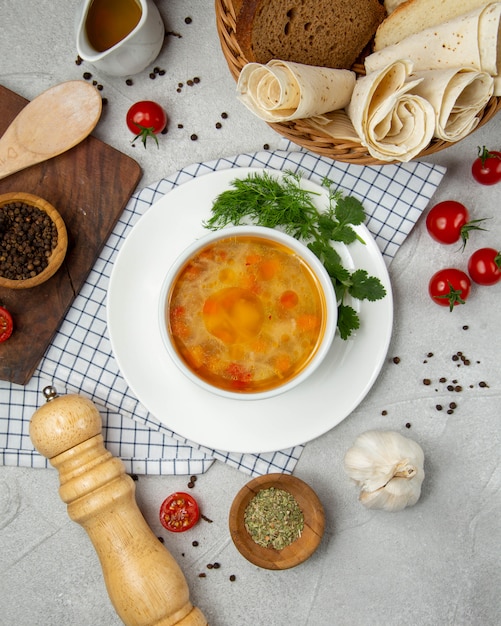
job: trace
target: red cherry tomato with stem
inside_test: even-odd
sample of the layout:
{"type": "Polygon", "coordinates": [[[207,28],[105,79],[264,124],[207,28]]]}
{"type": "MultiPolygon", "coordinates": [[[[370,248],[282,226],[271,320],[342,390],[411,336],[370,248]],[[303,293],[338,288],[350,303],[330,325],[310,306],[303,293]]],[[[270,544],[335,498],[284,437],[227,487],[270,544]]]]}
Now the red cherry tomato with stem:
{"type": "Polygon", "coordinates": [[[135,136],[132,142],[140,138],[145,148],[148,137],[153,137],[158,147],[158,138],[155,136],[160,133],[166,128],[168,119],[165,111],[159,104],[153,101],[139,101],[132,105],[129,109],[126,116],[126,122],[129,129],[135,136]]]}
{"type": "Polygon", "coordinates": [[[426,218],[426,227],[431,237],[439,243],[447,244],[451,244],[455,243],[461,239],[463,251],[469,238],[469,235],[472,230],[487,230],[479,226],[485,219],[480,219],[470,220],[469,211],[464,205],[456,201],[450,200],[446,200],[438,203],[430,210],[426,218]]]}
{"type": "Polygon", "coordinates": [[[433,301],[442,306],[448,306],[451,312],[455,307],[460,304],[465,304],[471,289],[471,281],[467,274],[461,270],[454,268],[445,268],[437,272],[431,277],[428,288],[429,294],[433,301]]]}
{"type": "Polygon", "coordinates": [[[488,150],[484,145],[482,148],[478,147],[478,158],[472,163],[472,175],[475,180],[481,184],[486,185],[491,185],[496,184],[501,181],[501,152],[488,150]]]}
{"type": "Polygon", "coordinates": [[[163,502],[160,508],[160,521],[163,527],[172,532],[182,532],[190,529],[198,522],[200,515],[199,507],[197,502],[194,497],[189,494],[182,492],[175,492],[167,497],[163,502]]]}
{"type": "Polygon", "coordinates": [[[479,285],[489,286],[498,283],[501,279],[501,252],[493,248],[482,248],[475,251],[471,256],[468,262],[468,272],[472,280],[479,285]]]}
{"type": "Polygon", "coordinates": [[[5,341],[11,336],[14,327],[13,323],[13,319],[9,311],[4,307],[0,305],[0,343],[5,341]]]}

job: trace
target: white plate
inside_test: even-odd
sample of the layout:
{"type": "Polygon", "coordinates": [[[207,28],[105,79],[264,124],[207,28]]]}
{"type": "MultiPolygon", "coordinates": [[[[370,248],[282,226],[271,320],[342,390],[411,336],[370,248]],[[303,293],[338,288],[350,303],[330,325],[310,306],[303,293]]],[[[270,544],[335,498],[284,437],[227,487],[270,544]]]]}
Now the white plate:
{"type": "MultiPolygon", "coordinates": [[[[386,356],[392,331],[393,307],[390,281],[384,260],[373,238],[364,225],[356,229],[366,244],[355,243],[340,250],[346,267],[365,269],[380,279],[387,291],[386,297],[376,302],[354,301],[361,320],[361,327],[347,342],[336,336],[330,352],[316,372],[293,390],[274,398],[259,400],[235,400],[222,398],[203,389],[188,380],[172,362],[163,345],[158,318],[158,303],[163,280],[171,264],[187,245],[208,232],[201,224],[210,217],[213,202],[217,195],[229,187],[235,178],[244,178],[251,172],[263,172],[255,168],[238,168],[209,173],[175,188],[150,207],[128,235],[117,257],[110,280],[107,308],[107,318],[112,348],[122,374],[136,397],[158,421],[179,435],[209,448],[242,453],[261,453],[290,448],[320,436],[342,421],[357,407],[375,382],[386,356]]],[[[326,190],[304,179],[304,186],[321,194],[319,206],[326,206],[326,190]]]]}

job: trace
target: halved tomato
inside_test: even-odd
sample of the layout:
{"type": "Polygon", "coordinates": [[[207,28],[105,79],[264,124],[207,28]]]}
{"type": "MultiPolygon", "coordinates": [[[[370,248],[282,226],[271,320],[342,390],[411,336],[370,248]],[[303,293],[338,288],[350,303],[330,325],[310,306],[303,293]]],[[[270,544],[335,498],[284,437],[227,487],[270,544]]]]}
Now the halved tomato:
{"type": "Polygon", "coordinates": [[[199,507],[197,501],[189,494],[182,492],[175,492],[167,497],[162,504],[160,508],[160,521],[163,527],[172,532],[182,532],[191,528],[198,522],[200,515],[199,507]]]}
{"type": "Polygon", "coordinates": [[[9,311],[4,307],[0,306],[0,343],[6,341],[11,335],[13,331],[13,319],[9,311]]]}

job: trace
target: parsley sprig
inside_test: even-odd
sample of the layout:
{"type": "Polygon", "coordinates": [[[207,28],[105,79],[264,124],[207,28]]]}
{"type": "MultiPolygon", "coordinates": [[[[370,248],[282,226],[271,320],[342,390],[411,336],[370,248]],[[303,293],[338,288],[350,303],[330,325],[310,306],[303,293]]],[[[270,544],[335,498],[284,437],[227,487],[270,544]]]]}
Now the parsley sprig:
{"type": "Polygon", "coordinates": [[[367,271],[362,269],[351,271],[343,266],[341,257],[330,242],[340,242],[348,245],[356,241],[364,242],[353,227],[363,223],[366,217],[361,201],[351,196],[343,196],[342,192],[333,189],[332,181],[324,179],[322,184],[328,191],[328,205],[325,211],[318,211],[312,199],[319,194],[300,187],[301,175],[288,171],[279,180],[267,172],[250,174],[245,178],[232,180],[232,187],[218,195],[212,206],[212,216],[203,224],[208,229],[217,230],[230,224],[235,225],[252,223],[269,228],[281,227],[286,233],[306,243],[308,247],[322,262],[332,281],[338,301],[338,330],[342,339],[346,339],[361,326],[357,311],[344,302],[347,294],[358,300],[375,301],[385,297],[386,291],[379,278],[369,275],[367,271]]]}

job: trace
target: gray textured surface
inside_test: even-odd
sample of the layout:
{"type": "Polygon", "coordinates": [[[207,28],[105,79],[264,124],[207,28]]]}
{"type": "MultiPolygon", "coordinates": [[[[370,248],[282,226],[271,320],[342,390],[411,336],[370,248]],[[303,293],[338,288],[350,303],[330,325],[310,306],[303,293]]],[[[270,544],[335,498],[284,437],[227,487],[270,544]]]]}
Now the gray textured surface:
{"type": "MultiPolygon", "coordinates": [[[[497,312],[501,287],[474,288],[469,303],[451,314],[429,301],[425,286],[434,270],[450,264],[466,267],[467,257],[431,241],[421,219],[390,267],[396,305],[394,334],[387,361],[376,384],[359,408],[335,429],[307,445],[294,473],[315,488],[326,509],[327,527],[321,546],[309,561],[293,570],[278,572],[262,571],[244,560],[231,544],[226,519],[233,496],[249,478],[219,463],[198,479],[194,492],[212,524],[204,522],[187,535],[165,536],[166,545],[179,561],[189,581],[193,602],[203,610],[212,626],[248,626],[256,624],[314,626],[337,624],[344,626],[433,626],[437,625],[490,626],[501,622],[499,557],[500,519],[499,421],[501,337],[497,312]],[[416,506],[396,514],[365,510],[357,501],[356,491],[342,471],[342,457],[357,435],[370,428],[394,429],[415,439],[424,448],[426,476],[422,497],[416,506]],[[441,376],[458,380],[464,391],[451,394],[437,381],[441,376]],[[460,349],[471,361],[471,366],[458,368],[451,358],[460,349]],[[436,403],[459,405],[452,415],[435,410],[436,403]],[[206,563],[221,562],[220,570],[206,570],[206,563]],[[477,386],[482,379],[489,383],[487,389],[477,386]],[[430,386],[422,385],[424,377],[433,380],[430,386]],[[399,355],[399,366],[390,360],[399,355]]],[[[182,38],[170,37],[156,64],[167,72],[153,82],[146,73],[134,78],[134,86],[126,86],[123,79],[102,77],[88,67],[76,66],[73,27],[77,1],[1,1],[0,83],[30,99],[54,83],[81,77],[83,70],[92,71],[109,102],[94,135],[139,160],[144,172],[141,187],[189,163],[282,144],[279,136],[249,113],[235,100],[235,87],[218,44],[213,5],[209,0],[158,2],[168,30],[179,32],[182,38]],[[160,100],[171,116],[170,130],[159,148],[133,148],[123,119],[130,104],[139,99],[160,100]],[[230,115],[219,131],[214,127],[224,110],[230,115]],[[190,88],[185,81],[199,75],[201,83],[190,88]],[[180,94],[176,92],[177,82],[186,83],[180,94]],[[188,15],[194,20],[189,26],[183,22],[188,15]],[[199,141],[188,139],[195,132],[199,141]]],[[[110,626],[121,623],[108,601],[96,555],[83,529],[69,520],[59,495],[56,471],[1,467],[0,474],[0,624],[4,626],[110,626]]],[[[449,168],[434,200],[457,199],[469,206],[474,217],[492,216],[488,232],[474,234],[467,249],[500,245],[499,187],[484,188],[471,181],[470,166],[478,144],[500,149],[501,121],[500,116],[462,142],[430,159],[449,168]]],[[[157,509],[167,493],[186,487],[187,477],[140,477],[137,486],[137,501],[155,532],[160,534],[157,509]]]]}

